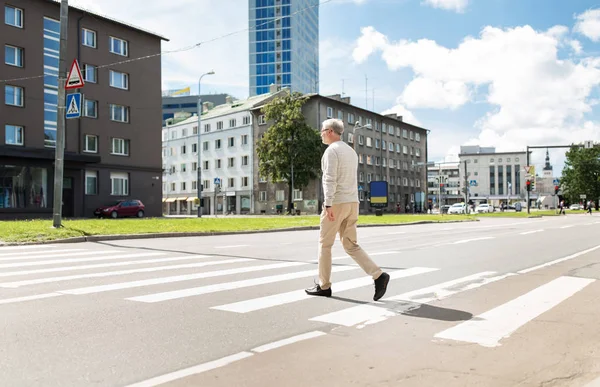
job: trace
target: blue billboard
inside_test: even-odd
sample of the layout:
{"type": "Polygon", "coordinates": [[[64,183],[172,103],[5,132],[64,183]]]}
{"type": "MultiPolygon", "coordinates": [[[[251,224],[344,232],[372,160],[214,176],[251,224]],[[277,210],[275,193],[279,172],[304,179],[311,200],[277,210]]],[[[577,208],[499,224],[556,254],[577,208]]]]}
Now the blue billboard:
{"type": "Polygon", "coordinates": [[[385,181],[372,181],[369,183],[370,199],[370,203],[371,207],[388,207],[388,183],[385,181]]]}

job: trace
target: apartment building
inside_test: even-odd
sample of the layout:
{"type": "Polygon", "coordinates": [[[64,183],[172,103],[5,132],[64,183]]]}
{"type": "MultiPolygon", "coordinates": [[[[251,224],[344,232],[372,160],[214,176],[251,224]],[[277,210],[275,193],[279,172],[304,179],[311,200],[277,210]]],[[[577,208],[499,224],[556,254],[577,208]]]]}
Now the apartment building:
{"type": "MultiPolygon", "coordinates": [[[[174,118],[177,113],[189,113],[190,115],[197,114],[198,110],[198,95],[189,96],[191,95],[177,96],[165,95],[163,91],[162,102],[162,120],[163,118],[162,126],[166,125],[166,121],[170,118],[174,118]]],[[[208,102],[215,106],[225,104],[228,97],[232,98],[230,95],[222,93],[223,94],[206,94],[200,96],[202,103],[208,102]]]]}
{"type": "MultiPolygon", "coordinates": [[[[466,179],[469,185],[469,201],[476,205],[480,203],[489,203],[498,207],[503,202],[524,201],[526,197],[525,170],[527,155],[525,151],[507,152],[496,152],[495,147],[461,146],[459,157],[461,164],[466,163],[466,179]]],[[[460,167],[461,181],[465,181],[465,169],[460,167]]],[[[537,200],[537,192],[531,192],[530,196],[531,200],[537,200]]]]}
{"type": "MultiPolygon", "coordinates": [[[[70,7],[69,14],[67,65],[78,58],[86,84],[76,91],[83,94],[82,118],[67,120],[64,172],[63,217],[91,217],[95,208],[123,199],[139,199],[146,205],[146,216],[161,216],[161,164],[159,159],[161,118],[161,56],[123,63],[119,62],[160,53],[163,37],[106,17],[70,7]]],[[[4,53],[0,67],[0,87],[4,88],[5,100],[0,106],[0,218],[35,218],[52,216],[54,163],[57,126],[57,98],[59,59],[60,3],[48,0],[20,0],[2,3],[3,22],[0,26],[0,40],[4,53]]]]}
{"type": "Polygon", "coordinates": [[[460,173],[459,168],[461,164],[457,163],[434,163],[434,165],[428,166],[428,174],[427,179],[428,183],[428,199],[436,209],[443,205],[451,205],[457,203],[464,202],[464,195],[461,187],[464,187],[464,182],[460,180],[460,173]]]}
{"type": "MultiPolygon", "coordinates": [[[[373,211],[368,202],[369,196],[369,182],[374,181],[387,181],[389,189],[388,205],[383,211],[396,212],[399,208],[401,212],[423,212],[426,199],[427,164],[427,137],[429,130],[404,122],[401,117],[394,114],[383,115],[352,105],[349,97],[343,98],[339,95],[327,96],[316,94],[307,94],[308,100],[303,107],[303,113],[309,125],[319,131],[324,120],[330,118],[339,118],[345,123],[345,130],[342,139],[355,148],[359,158],[358,181],[360,212],[365,213],[373,211]]],[[[264,178],[258,176],[258,159],[255,154],[254,175],[255,207],[257,213],[276,213],[278,209],[286,209],[289,188],[286,182],[271,182],[264,178]]],[[[306,187],[296,189],[292,196],[295,208],[307,213],[318,213],[323,200],[321,181],[313,181],[306,187]]],[[[266,122],[259,105],[253,109],[254,141],[258,141],[273,123],[266,122]]]]}
{"type": "Polygon", "coordinates": [[[203,104],[203,113],[200,120],[200,133],[198,133],[198,115],[177,123],[163,127],[163,213],[169,215],[192,215],[197,213],[197,194],[198,143],[200,143],[200,159],[202,186],[203,214],[221,214],[232,213],[237,214],[254,213],[253,173],[254,157],[253,116],[249,113],[255,106],[263,104],[285,92],[281,91],[252,97],[246,100],[234,100],[228,96],[225,104],[211,108],[211,104],[207,102],[203,104]]]}

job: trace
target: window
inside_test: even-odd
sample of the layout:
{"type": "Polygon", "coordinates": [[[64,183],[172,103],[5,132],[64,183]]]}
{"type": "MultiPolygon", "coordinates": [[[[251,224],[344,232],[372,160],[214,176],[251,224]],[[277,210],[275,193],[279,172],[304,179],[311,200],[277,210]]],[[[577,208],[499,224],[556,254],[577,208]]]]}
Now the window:
{"type": "Polygon", "coordinates": [[[221,149],[221,139],[217,139],[216,141],[215,139],[215,149],[221,149]]]}
{"type": "MultiPolygon", "coordinates": [[[[208,141],[204,141],[203,144],[203,151],[208,151],[209,147],[209,143],[208,141]]],[[[196,145],[195,143],[194,145],[196,145]]]]}
{"type": "Polygon", "coordinates": [[[285,197],[284,190],[277,190],[276,193],[276,201],[284,201],[285,199],[285,197]]]}
{"type": "Polygon", "coordinates": [[[129,108],[125,106],[110,104],[110,116],[112,121],[127,123],[129,122],[129,108]]]}
{"type": "Polygon", "coordinates": [[[205,124],[204,127],[204,132],[206,133],[211,131],[211,125],[209,124],[205,124]]]}
{"type": "Polygon", "coordinates": [[[112,70],[110,70],[110,86],[113,87],[125,90],[128,90],[128,74],[112,70]]]}
{"type": "Polygon", "coordinates": [[[229,127],[231,128],[235,128],[236,126],[236,119],[230,119],[229,122],[229,127]]]}
{"type": "Polygon", "coordinates": [[[23,137],[24,131],[22,126],[6,125],[5,128],[5,143],[8,145],[23,145],[24,143],[23,137]]]}
{"type": "Polygon", "coordinates": [[[235,167],[235,158],[231,157],[229,158],[228,159],[228,166],[229,168],[234,167],[235,167]]]}
{"type": "Polygon", "coordinates": [[[2,193],[0,193],[2,208],[46,208],[48,204],[48,170],[45,168],[29,167],[8,165],[0,165],[0,176],[3,176],[3,186],[2,193]],[[27,176],[27,178],[22,177],[27,176]]]}
{"type": "Polygon", "coordinates": [[[5,6],[5,24],[9,25],[14,27],[23,28],[23,10],[21,9],[9,6],[5,6]]]}
{"type": "Polygon", "coordinates": [[[235,145],[235,138],[233,137],[229,137],[228,140],[228,146],[230,147],[234,147],[235,145]]]}
{"type": "Polygon", "coordinates": [[[187,170],[187,164],[183,163],[182,163],[180,167],[180,171],[182,172],[186,172],[187,170]]]}
{"type": "Polygon", "coordinates": [[[85,99],[84,101],[84,105],[83,114],[85,117],[96,118],[97,118],[97,102],[98,101],[85,99]]]}
{"type": "Polygon", "coordinates": [[[249,157],[247,156],[242,156],[242,166],[248,166],[249,162],[249,157]]]}
{"type": "Polygon", "coordinates": [[[112,142],[111,154],[116,155],[128,156],[129,154],[129,140],[122,139],[118,138],[114,138],[113,137],[112,142]]]}
{"type": "Polygon", "coordinates": [[[298,189],[294,189],[293,192],[293,201],[301,201],[303,198],[302,191],[298,189]]]}
{"type": "Polygon", "coordinates": [[[234,188],[235,186],[235,178],[228,178],[228,187],[230,188],[234,188]]]}
{"type": "Polygon", "coordinates": [[[86,176],[85,174],[86,179],[85,192],[86,195],[97,195],[97,172],[95,171],[86,171],[86,176]]]}
{"type": "Polygon", "coordinates": [[[415,133],[415,140],[416,142],[420,142],[420,133],[415,133]]]}
{"type": "Polygon", "coordinates": [[[267,191],[260,191],[259,194],[259,201],[267,201],[267,191]]]}
{"type": "Polygon", "coordinates": [[[249,178],[247,177],[242,177],[241,180],[241,186],[244,187],[248,187],[249,183],[249,178]]]}
{"type": "Polygon", "coordinates": [[[186,191],[186,182],[181,182],[181,189],[182,193],[184,191],[186,191]]]}
{"type": "Polygon", "coordinates": [[[24,106],[24,90],[22,87],[6,85],[5,88],[5,104],[8,105],[22,107],[24,106]]]}
{"type": "Polygon", "coordinates": [[[217,159],[216,161],[216,165],[215,168],[220,169],[222,165],[221,166],[222,162],[221,164],[221,159],[217,159]]]}
{"type": "Polygon", "coordinates": [[[110,52],[115,54],[124,56],[128,56],[128,42],[124,40],[117,38],[113,37],[109,37],[110,52]]]}
{"type": "Polygon", "coordinates": [[[181,154],[185,154],[187,153],[187,149],[186,145],[182,145],[181,148],[181,154]]]}
{"type": "Polygon", "coordinates": [[[129,195],[129,177],[127,173],[111,172],[110,178],[111,180],[111,195],[118,196],[125,196],[129,195]]]}
{"type": "Polygon", "coordinates": [[[243,125],[249,125],[250,123],[250,118],[249,116],[245,116],[244,118],[243,116],[243,125]]]}
{"type": "Polygon", "coordinates": [[[99,152],[98,151],[98,137],[94,135],[85,135],[85,136],[84,152],[95,153],[99,152]]]}
{"type": "Polygon", "coordinates": [[[82,73],[85,82],[93,83],[97,83],[97,67],[93,65],[87,64],[85,64],[83,68],[83,75],[82,73]]]}
{"type": "Polygon", "coordinates": [[[12,66],[23,67],[23,48],[6,45],[5,48],[5,63],[12,66]]]}
{"type": "Polygon", "coordinates": [[[327,118],[332,118],[333,116],[333,108],[329,107],[327,107],[327,118]]]}
{"type": "Polygon", "coordinates": [[[266,124],[266,119],[264,115],[260,115],[259,118],[259,125],[263,125],[266,124]]]}
{"type": "Polygon", "coordinates": [[[217,130],[222,130],[223,128],[223,121],[218,121],[217,124],[217,130]]]}
{"type": "Polygon", "coordinates": [[[84,28],[82,28],[82,45],[94,48],[96,48],[96,33],[95,31],[84,28]]]}
{"type": "Polygon", "coordinates": [[[241,141],[242,145],[247,145],[248,143],[248,135],[242,135],[241,137],[241,141]]]}

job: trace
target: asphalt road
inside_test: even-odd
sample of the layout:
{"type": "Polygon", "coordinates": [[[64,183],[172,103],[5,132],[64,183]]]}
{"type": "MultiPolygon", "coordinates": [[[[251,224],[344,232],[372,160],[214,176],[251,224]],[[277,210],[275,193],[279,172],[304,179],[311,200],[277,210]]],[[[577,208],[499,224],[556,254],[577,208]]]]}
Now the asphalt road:
{"type": "Polygon", "coordinates": [[[154,386],[164,383],[175,386],[368,386],[481,385],[490,386],[563,385],[582,386],[600,375],[598,283],[600,276],[600,216],[571,215],[553,218],[529,219],[483,219],[479,222],[409,226],[359,228],[359,242],[392,277],[386,296],[377,303],[372,302],[374,284],[344,252],[338,241],[334,248],[333,298],[307,298],[302,291],[317,281],[316,260],[318,230],[225,236],[153,239],[0,248],[0,386],[154,386]]]}

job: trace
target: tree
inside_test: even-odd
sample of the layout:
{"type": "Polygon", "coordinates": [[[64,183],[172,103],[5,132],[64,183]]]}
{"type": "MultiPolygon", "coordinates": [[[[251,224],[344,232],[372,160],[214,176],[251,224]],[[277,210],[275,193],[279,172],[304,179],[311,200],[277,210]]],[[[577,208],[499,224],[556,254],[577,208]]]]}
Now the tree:
{"type": "Polygon", "coordinates": [[[275,122],[265,133],[262,139],[257,142],[257,153],[259,161],[259,174],[275,182],[286,180],[289,186],[288,201],[288,211],[292,210],[292,201],[293,189],[307,186],[309,182],[319,176],[321,158],[324,148],[318,131],[307,125],[301,108],[308,99],[299,93],[292,93],[276,98],[261,109],[267,121],[275,122]]]}
{"type": "Polygon", "coordinates": [[[561,184],[564,193],[569,202],[576,203],[580,201],[580,195],[584,193],[587,197],[586,201],[591,199],[597,202],[600,197],[600,147],[597,146],[592,148],[587,149],[579,147],[572,147],[566,154],[565,166],[562,173],[561,184]]]}

